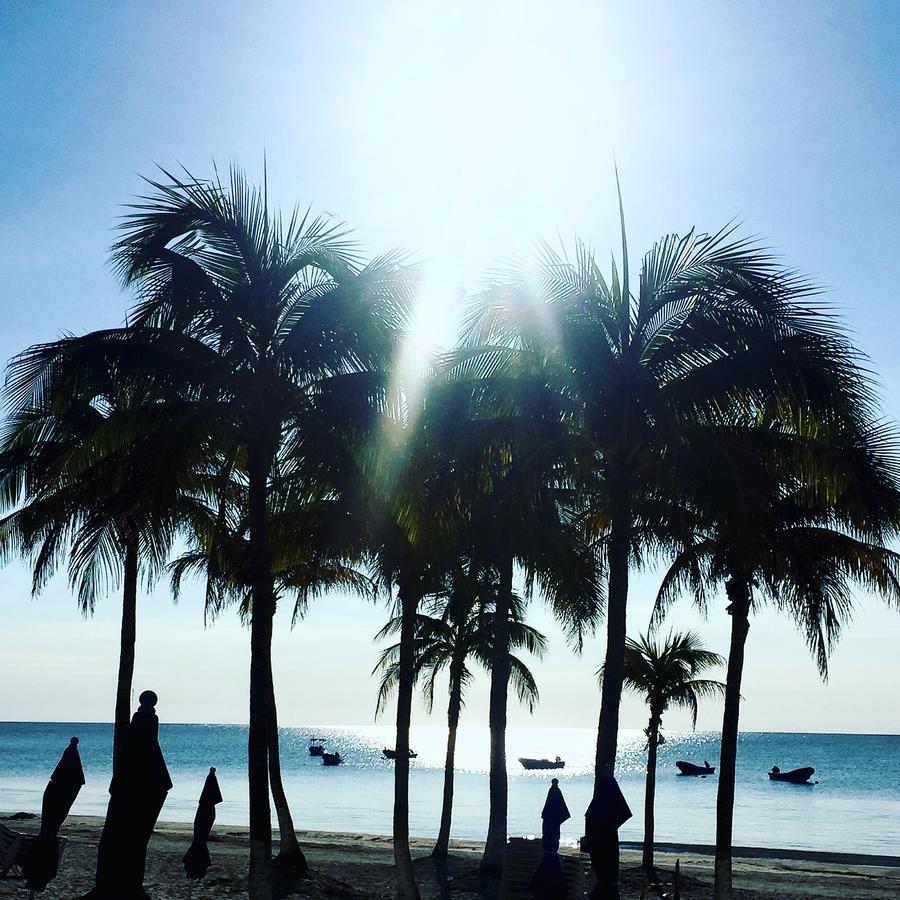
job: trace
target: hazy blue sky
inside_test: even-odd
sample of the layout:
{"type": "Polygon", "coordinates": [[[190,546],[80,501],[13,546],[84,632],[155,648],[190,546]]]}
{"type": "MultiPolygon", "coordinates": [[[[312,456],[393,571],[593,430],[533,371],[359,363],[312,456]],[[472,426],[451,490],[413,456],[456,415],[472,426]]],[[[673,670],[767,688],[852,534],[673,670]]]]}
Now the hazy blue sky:
{"type": "MultiPolygon", "coordinates": [[[[126,302],[105,265],[117,215],[155,165],[185,165],[200,176],[234,159],[258,174],[266,152],[271,187],[287,207],[298,201],[345,218],[371,251],[406,246],[427,263],[424,331],[441,334],[450,298],[505,252],[527,250],[535,236],[582,234],[604,251],[615,242],[613,157],[622,176],[632,253],[643,251],[662,232],[717,228],[734,217],[826,287],[880,376],[887,413],[898,418],[897,316],[900,128],[900,8],[895,2],[588,3],[196,2],[36,3],[5,0],[0,6],[0,303],[0,355],[4,360],[33,342],[121,322],[126,302]]],[[[753,622],[749,642],[742,725],[753,730],[899,731],[900,617],[863,596],[855,623],[838,648],[826,688],[789,623],[770,614],[753,622]]],[[[10,565],[0,577],[0,719],[108,720],[113,713],[119,602],[111,596],[86,623],[60,578],[32,603],[25,569],[10,565]]],[[[141,602],[135,687],[158,690],[161,716],[170,721],[246,721],[248,636],[229,615],[204,632],[199,592],[187,593],[175,609],[162,588],[141,602]]],[[[279,621],[275,650],[281,718],[285,724],[369,722],[374,708],[372,636],[386,612],[338,597],[319,603],[293,633],[279,621]]],[[[536,715],[538,723],[594,726],[599,706],[591,675],[602,654],[602,640],[588,641],[583,658],[574,660],[538,604],[534,619],[553,638],[552,652],[537,669],[544,700],[536,715]]],[[[705,623],[684,604],[672,621],[699,629],[716,650],[727,651],[728,619],[719,604],[705,623]]],[[[635,580],[629,630],[645,628],[658,574],[635,580]]],[[[487,695],[484,679],[473,690],[467,721],[484,721],[487,695]]],[[[622,725],[642,728],[646,715],[638,702],[627,700],[622,725]]],[[[701,712],[701,728],[718,728],[720,709],[710,706],[701,712]]]]}

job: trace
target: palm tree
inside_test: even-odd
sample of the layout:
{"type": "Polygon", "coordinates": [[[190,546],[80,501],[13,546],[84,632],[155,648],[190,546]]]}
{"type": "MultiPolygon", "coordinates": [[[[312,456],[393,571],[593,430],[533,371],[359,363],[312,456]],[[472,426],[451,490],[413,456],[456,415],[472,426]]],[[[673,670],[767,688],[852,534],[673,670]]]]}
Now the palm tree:
{"type": "Polygon", "coordinates": [[[161,572],[185,510],[185,494],[203,450],[192,446],[185,430],[184,410],[173,397],[164,404],[115,369],[105,366],[97,343],[89,336],[35,346],[12,361],[7,374],[7,403],[9,411],[0,440],[0,491],[7,513],[0,523],[0,553],[4,559],[25,555],[33,560],[33,591],[37,593],[66,558],[69,578],[84,616],[92,615],[99,595],[120,584],[122,591],[122,615],[114,723],[113,768],[117,770],[130,717],[135,651],[138,582],[142,571],[149,581],[161,572]]]}
{"type": "MultiPolygon", "coordinates": [[[[442,859],[448,856],[452,814],[456,737],[467,686],[473,677],[468,661],[472,659],[486,670],[490,671],[494,630],[491,606],[497,587],[460,565],[454,574],[449,591],[432,599],[427,611],[419,614],[416,625],[414,673],[416,680],[423,679],[423,691],[428,711],[432,711],[436,678],[446,669],[449,677],[448,732],[441,817],[439,833],[431,856],[442,859]]],[[[540,658],[547,646],[544,636],[523,622],[524,606],[520,598],[514,596],[509,620],[509,648],[523,649],[540,658]]],[[[393,644],[383,651],[375,671],[383,671],[376,710],[381,711],[398,684],[400,644],[393,644]]],[[[511,654],[509,658],[511,681],[520,701],[531,711],[538,700],[538,689],[531,672],[522,660],[511,654]]],[[[401,630],[401,619],[394,615],[376,637],[378,641],[401,630]]]]}
{"type": "Polygon", "coordinates": [[[508,789],[505,742],[510,671],[509,628],[515,570],[522,572],[528,596],[536,591],[546,600],[578,650],[583,637],[597,622],[602,604],[597,559],[569,509],[569,452],[572,443],[565,399],[549,390],[541,356],[519,350],[515,365],[502,374],[491,371],[494,355],[508,352],[506,348],[472,342],[462,345],[449,360],[448,379],[435,390],[430,403],[430,427],[440,437],[435,442],[440,470],[452,472],[451,485],[461,523],[458,527],[459,542],[477,565],[491,571],[497,584],[494,607],[489,711],[490,751],[488,832],[480,867],[482,874],[494,876],[502,869],[507,840],[508,789]]]}
{"type": "MultiPolygon", "coordinates": [[[[331,547],[330,536],[336,532],[335,521],[343,519],[343,510],[334,499],[316,500],[296,492],[296,483],[284,475],[273,481],[268,516],[276,606],[285,596],[294,600],[293,623],[304,616],[310,601],[328,591],[337,589],[363,596],[372,596],[375,588],[371,581],[348,561],[353,552],[351,546],[331,547]]],[[[185,575],[198,574],[206,581],[206,617],[215,618],[228,606],[237,604],[244,623],[252,620],[252,600],[248,573],[249,545],[246,480],[228,471],[216,486],[212,505],[197,497],[189,515],[189,532],[193,544],[171,564],[173,596],[179,597],[185,575]]],[[[308,875],[308,864],[298,842],[281,775],[277,707],[272,679],[268,730],[269,774],[279,828],[279,852],[275,862],[283,883],[308,875]]]]}
{"type": "MultiPolygon", "coordinates": [[[[386,391],[398,336],[406,322],[416,276],[395,253],[362,265],[341,224],[295,212],[287,221],[270,211],[266,188],[253,187],[238,169],[232,169],[228,183],[165,175],[166,182],[150,181],[151,194],[141,199],[120,227],[124,235],[114,248],[113,261],[124,284],[138,291],[128,329],[108,337],[123,357],[138,354],[141,366],[156,383],[173,382],[194,401],[196,421],[205,427],[205,442],[224,462],[239,459],[247,481],[248,575],[251,599],[251,646],[248,769],[250,800],[250,849],[249,894],[255,900],[269,900],[273,893],[268,768],[271,695],[271,645],[275,590],[268,506],[279,455],[327,420],[331,433],[363,432],[386,391]]],[[[307,440],[304,453],[313,455],[316,443],[307,440]]]]}
{"type": "Polygon", "coordinates": [[[692,632],[670,634],[662,643],[653,640],[649,634],[626,641],[624,688],[644,696],[650,711],[650,719],[646,730],[648,755],[645,800],[645,819],[642,864],[650,872],[654,867],[654,809],[657,754],[663,715],[669,708],[683,708],[690,712],[692,727],[696,728],[699,701],[705,698],[722,696],[725,685],[720,682],[699,677],[707,670],[724,664],[725,658],[704,648],[698,636],[692,632]]]}
{"type": "MultiPolygon", "coordinates": [[[[514,371],[523,348],[541,354],[553,380],[549,386],[577,406],[578,429],[593,456],[592,523],[598,534],[607,569],[607,638],[596,757],[596,787],[615,771],[620,699],[623,687],[629,568],[647,554],[673,544],[646,507],[651,486],[666,483],[674,452],[684,443],[686,429],[740,419],[759,408],[802,409],[813,418],[867,403],[850,347],[829,315],[811,305],[813,290],[805,281],[780,267],[774,257],[752,242],[736,238],[731,227],[714,234],[669,235],[657,242],[643,260],[635,293],[631,289],[630,265],[620,200],[622,235],[621,275],[615,260],[608,280],[590,247],[578,240],[571,255],[543,244],[533,265],[513,265],[496,277],[473,303],[466,327],[474,340],[504,349],[486,358],[481,370],[494,374],[514,371]],[[649,527],[636,532],[638,521],[649,527]]],[[[613,870],[598,874],[602,883],[615,881],[613,870]]]]}
{"type": "Polygon", "coordinates": [[[717,799],[715,898],[732,897],[731,848],[741,684],[750,614],[767,602],[789,615],[803,632],[823,677],[827,677],[828,656],[854,606],[853,586],[861,586],[883,596],[890,604],[900,607],[900,556],[884,547],[884,541],[897,533],[900,516],[900,469],[897,439],[887,426],[861,423],[856,429],[827,427],[806,422],[805,433],[780,422],[730,430],[693,448],[681,471],[691,498],[680,495],[677,481],[669,485],[669,498],[680,505],[690,537],[665,576],[658,595],[655,616],[660,618],[671,601],[684,590],[690,590],[703,610],[711,589],[724,585],[731,623],[717,799]]]}

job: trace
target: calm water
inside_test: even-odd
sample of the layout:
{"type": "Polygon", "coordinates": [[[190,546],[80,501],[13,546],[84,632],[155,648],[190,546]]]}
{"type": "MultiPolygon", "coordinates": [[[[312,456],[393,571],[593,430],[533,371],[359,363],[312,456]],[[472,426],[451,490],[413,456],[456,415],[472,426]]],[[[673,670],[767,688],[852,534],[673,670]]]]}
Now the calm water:
{"type": "MultiPolygon", "coordinates": [[[[744,845],[900,855],[900,736],[750,733],[740,737],[734,843],[744,845]],[[815,766],[817,786],[797,786],[769,782],[765,774],[775,763],[785,770],[805,765],[815,766]]],[[[392,742],[390,727],[282,728],[282,753],[285,784],[298,828],[390,833],[393,765],[382,758],[381,749],[392,742]],[[343,755],[347,764],[330,769],[308,756],[307,747],[313,735],[343,755]]],[[[112,727],[98,724],[0,723],[0,811],[38,810],[46,780],[71,735],[78,735],[87,782],[73,807],[73,815],[104,815],[106,805],[112,727]]],[[[511,728],[507,739],[510,764],[510,835],[528,835],[540,831],[540,812],[551,775],[557,774],[573,818],[563,826],[563,840],[573,844],[582,833],[583,815],[591,789],[594,731],[587,729],[511,728]],[[568,762],[562,773],[522,772],[518,756],[552,757],[558,754],[568,762]]],[[[161,818],[190,822],[208,766],[216,765],[224,801],[218,808],[219,823],[246,824],[248,817],[245,772],[246,730],[243,726],[161,725],[160,740],[174,783],[161,818]]],[[[718,763],[718,737],[713,734],[670,733],[660,752],[657,791],[657,840],[713,843],[716,778],[678,778],[673,763],[678,759],[718,763]]],[[[463,727],[458,741],[454,837],[484,839],[487,822],[487,729],[463,727]]],[[[413,835],[436,835],[440,809],[445,730],[435,726],[414,727],[411,743],[420,756],[412,761],[410,826],[413,835]]],[[[635,816],[621,831],[624,840],[641,838],[645,755],[640,732],[623,732],[620,739],[619,780],[635,816]]]]}

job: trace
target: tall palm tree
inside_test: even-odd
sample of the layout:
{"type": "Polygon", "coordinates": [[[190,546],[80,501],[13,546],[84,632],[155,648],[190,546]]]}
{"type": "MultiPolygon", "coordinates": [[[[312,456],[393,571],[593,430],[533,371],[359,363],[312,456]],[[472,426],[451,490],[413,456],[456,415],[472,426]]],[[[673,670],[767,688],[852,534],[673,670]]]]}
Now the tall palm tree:
{"type": "MultiPolygon", "coordinates": [[[[414,678],[423,680],[423,691],[428,711],[433,709],[436,678],[446,669],[449,679],[448,732],[440,826],[432,857],[447,858],[451,828],[457,731],[467,687],[473,676],[468,660],[473,660],[486,670],[490,671],[494,632],[491,605],[497,586],[461,566],[453,575],[451,586],[447,592],[434,598],[416,620],[414,678]]],[[[539,658],[547,648],[544,636],[523,622],[524,606],[519,597],[514,596],[510,613],[509,632],[509,649],[523,649],[539,658]]],[[[375,671],[382,670],[377,709],[379,713],[398,684],[400,644],[393,644],[383,651],[375,671]]],[[[531,711],[539,698],[536,682],[526,663],[510,653],[510,679],[520,701],[531,711]]],[[[401,619],[394,615],[375,638],[381,640],[400,631],[401,619]]]]}
{"type": "Polygon", "coordinates": [[[699,700],[706,698],[723,696],[725,685],[720,682],[700,677],[709,669],[724,665],[725,658],[706,649],[697,635],[692,632],[670,634],[661,642],[653,640],[649,634],[626,640],[624,688],[642,694],[651,712],[646,732],[648,756],[645,798],[645,816],[642,864],[648,871],[654,869],[654,810],[657,756],[663,714],[670,708],[684,708],[691,716],[692,727],[696,728],[699,700]]]}
{"type": "Polygon", "coordinates": [[[508,354],[508,348],[479,344],[473,339],[462,345],[449,360],[448,378],[435,392],[430,405],[432,430],[441,436],[436,443],[446,457],[435,456],[452,475],[450,480],[462,522],[458,531],[461,543],[478,566],[491,570],[498,586],[494,606],[489,713],[490,749],[488,833],[479,870],[490,877],[501,871],[507,842],[508,782],[506,764],[506,729],[510,671],[509,628],[515,570],[522,572],[528,596],[537,591],[550,606],[578,650],[585,632],[593,629],[602,607],[597,558],[571,513],[568,463],[572,441],[565,398],[549,390],[541,356],[518,350],[515,363],[507,372],[495,373],[491,367],[494,356],[508,354]]]}
{"type": "MultiPolygon", "coordinates": [[[[295,212],[286,220],[270,211],[266,186],[257,189],[235,168],[226,182],[164,175],[165,181],[150,181],[151,194],[139,200],[121,226],[123,238],[114,246],[113,261],[124,284],[138,292],[127,330],[109,336],[122,355],[137,354],[144,370],[158,383],[175,382],[195,403],[196,421],[206,428],[205,442],[224,460],[240,459],[247,478],[248,566],[251,601],[251,646],[248,769],[250,800],[250,849],[249,894],[255,900],[269,900],[273,892],[268,764],[271,693],[271,644],[275,594],[268,502],[280,452],[322,423],[325,408],[333,413],[328,426],[333,432],[362,431],[384,396],[399,333],[405,326],[416,277],[395,253],[362,265],[341,224],[295,212]]],[[[315,452],[311,441],[304,452],[315,452]]]]}
{"type": "Polygon", "coordinates": [[[185,436],[184,408],[172,397],[165,403],[105,364],[97,344],[90,336],[36,346],[15,358],[8,369],[6,399],[9,412],[0,435],[0,493],[7,513],[0,523],[0,554],[5,560],[26,554],[33,560],[33,590],[37,593],[64,560],[83,615],[92,615],[99,596],[119,584],[122,590],[122,619],[114,721],[113,768],[117,770],[130,717],[135,654],[138,587],[141,571],[149,581],[161,572],[177,530],[185,515],[186,494],[204,450],[178,439],[185,436]]]}
{"type": "Polygon", "coordinates": [[[887,426],[861,423],[857,429],[805,424],[801,432],[781,422],[731,430],[699,445],[683,461],[681,475],[691,496],[679,495],[678,481],[669,484],[669,498],[679,505],[691,537],[666,574],[658,594],[655,617],[661,617],[672,600],[685,589],[691,591],[703,609],[712,589],[724,585],[731,619],[731,635],[727,669],[717,801],[715,898],[725,900],[732,894],[731,848],[742,671],[751,614],[767,602],[788,615],[804,633],[823,677],[827,677],[828,656],[854,606],[853,588],[858,585],[883,596],[889,604],[900,608],[900,556],[883,546],[900,525],[900,469],[897,438],[887,426]]]}
{"type": "MultiPolygon", "coordinates": [[[[576,405],[579,428],[593,456],[593,524],[601,538],[607,570],[607,638],[597,743],[595,790],[615,769],[620,700],[623,685],[629,569],[648,552],[671,545],[659,527],[636,532],[637,519],[653,524],[651,515],[642,509],[651,485],[665,483],[674,450],[682,445],[686,428],[738,419],[766,404],[786,410],[802,407],[812,417],[868,402],[856,375],[855,358],[832,318],[812,304],[813,289],[753,242],[736,238],[731,227],[714,234],[669,235],[659,240],[643,259],[634,293],[620,199],[622,235],[621,273],[614,260],[608,280],[589,245],[578,241],[571,255],[543,244],[533,263],[508,267],[474,300],[467,322],[468,334],[505,350],[485,359],[481,369],[492,374],[512,371],[523,347],[542,353],[553,388],[576,405]]],[[[617,879],[613,868],[597,875],[604,885],[617,879]]]]}

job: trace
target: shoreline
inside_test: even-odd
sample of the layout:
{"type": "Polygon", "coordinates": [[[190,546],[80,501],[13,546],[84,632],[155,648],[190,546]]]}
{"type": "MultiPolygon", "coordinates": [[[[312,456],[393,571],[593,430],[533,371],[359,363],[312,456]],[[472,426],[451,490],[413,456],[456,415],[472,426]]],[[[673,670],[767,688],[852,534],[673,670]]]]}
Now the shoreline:
{"type": "MultiPolygon", "coordinates": [[[[732,849],[733,859],[784,861],[900,870],[900,855],[868,854],[735,845],[732,849]]],[[[355,832],[297,829],[296,833],[300,842],[326,843],[391,841],[391,834],[376,832],[355,832]]],[[[715,856],[715,845],[677,842],[655,842],[655,853],[665,856],[715,856]]],[[[18,822],[27,831],[30,823],[39,823],[40,811],[0,811],[0,821],[10,827],[10,822],[18,822]]],[[[154,831],[169,834],[191,834],[192,823],[176,821],[159,821],[154,831]]],[[[105,819],[101,816],[76,816],[68,816],[64,827],[77,826],[101,829],[105,819]]],[[[480,852],[484,846],[484,841],[460,839],[452,839],[451,848],[464,852],[480,852]]],[[[216,820],[214,829],[225,830],[229,836],[249,835],[249,826],[216,820]]],[[[430,849],[435,839],[431,836],[410,835],[410,845],[418,849],[430,849]]],[[[643,846],[640,841],[623,841],[619,844],[623,851],[640,852],[643,846]]],[[[574,854],[576,847],[561,846],[560,854],[574,854]]],[[[278,834],[278,828],[273,824],[273,840],[278,834]]]]}
{"type": "MultiPolygon", "coordinates": [[[[780,900],[785,897],[807,900],[880,900],[888,896],[900,896],[900,857],[859,854],[840,854],[743,847],[734,848],[735,900],[780,900]]],[[[190,883],[185,880],[181,859],[190,842],[192,826],[187,822],[159,822],[148,849],[146,887],[153,900],[216,900],[223,897],[246,898],[246,871],[249,851],[247,826],[216,822],[209,847],[214,866],[203,881],[190,883]]],[[[309,830],[296,833],[315,875],[311,880],[300,883],[298,896],[325,900],[329,898],[393,900],[393,846],[390,836],[355,832],[350,833],[309,830]]],[[[71,816],[60,833],[69,841],[59,876],[42,896],[52,900],[81,895],[92,887],[96,848],[104,819],[94,816],[71,816]]],[[[690,844],[658,844],[656,861],[662,881],[670,880],[676,860],[680,861],[685,895],[694,900],[711,900],[714,857],[710,846],[690,844]]],[[[477,869],[483,841],[453,840],[447,870],[454,881],[453,898],[475,900],[480,896],[477,869]]],[[[435,839],[418,837],[409,840],[423,900],[438,900],[442,895],[437,878],[438,868],[429,855],[435,839]]],[[[637,900],[647,881],[640,868],[640,844],[622,842],[622,899],[637,900]]],[[[0,812],[0,822],[18,831],[36,833],[40,816],[26,812],[27,818],[15,818],[0,812]]],[[[21,881],[9,878],[0,880],[0,899],[21,897],[21,881]]],[[[570,846],[560,849],[564,857],[580,857],[586,872],[588,858],[570,846]]]]}

